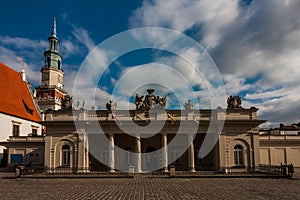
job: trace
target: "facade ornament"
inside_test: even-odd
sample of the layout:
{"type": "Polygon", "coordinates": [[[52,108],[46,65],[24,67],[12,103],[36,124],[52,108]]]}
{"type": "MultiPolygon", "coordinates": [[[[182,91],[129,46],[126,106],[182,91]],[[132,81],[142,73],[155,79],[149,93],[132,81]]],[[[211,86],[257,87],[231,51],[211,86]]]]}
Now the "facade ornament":
{"type": "Polygon", "coordinates": [[[185,102],[184,105],[185,109],[188,110],[192,110],[194,107],[194,103],[190,100],[187,101],[189,102],[185,102]]]}
{"type": "Polygon", "coordinates": [[[227,100],[227,108],[242,108],[241,103],[242,105],[242,101],[240,96],[229,96],[227,100]]]}

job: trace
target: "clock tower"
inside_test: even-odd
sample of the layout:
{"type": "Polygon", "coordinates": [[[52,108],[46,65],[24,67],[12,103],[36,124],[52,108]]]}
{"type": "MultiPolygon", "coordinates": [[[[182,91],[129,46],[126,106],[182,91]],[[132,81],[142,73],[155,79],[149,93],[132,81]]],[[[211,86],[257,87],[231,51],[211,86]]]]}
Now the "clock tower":
{"type": "Polygon", "coordinates": [[[52,28],[52,34],[48,37],[49,45],[49,49],[44,52],[44,64],[41,69],[42,76],[41,81],[41,86],[35,88],[36,92],[36,96],[37,102],[41,110],[45,111],[46,110],[50,109],[54,110],[58,110],[62,107],[61,103],[63,99],[67,96],[67,92],[63,88],[63,81],[64,73],[61,68],[62,57],[59,52],[59,40],[56,34],[56,20],[54,17],[52,28]]]}

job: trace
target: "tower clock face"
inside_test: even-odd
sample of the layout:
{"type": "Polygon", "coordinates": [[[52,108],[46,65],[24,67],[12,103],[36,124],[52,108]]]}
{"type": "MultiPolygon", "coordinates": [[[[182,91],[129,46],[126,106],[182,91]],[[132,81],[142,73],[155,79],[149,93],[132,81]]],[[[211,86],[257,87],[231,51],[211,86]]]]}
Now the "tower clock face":
{"type": "Polygon", "coordinates": [[[42,76],[42,80],[45,81],[49,80],[49,74],[47,74],[43,73],[42,76]]]}

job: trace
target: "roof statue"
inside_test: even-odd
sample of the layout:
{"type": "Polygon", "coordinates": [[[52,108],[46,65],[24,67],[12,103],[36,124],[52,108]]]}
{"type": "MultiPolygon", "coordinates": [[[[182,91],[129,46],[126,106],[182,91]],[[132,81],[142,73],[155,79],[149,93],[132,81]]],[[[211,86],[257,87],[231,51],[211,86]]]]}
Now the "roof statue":
{"type": "Polygon", "coordinates": [[[240,96],[229,96],[227,100],[227,108],[242,108],[241,103],[242,105],[242,101],[240,96]]]}
{"type": "Polygon", "coordinates": [[[67,110],[72,109],[73,99],[73,97],[71,97],[68,95],[66,95],[65,98],[61,99],[61,106],[62,104],[61,109],[63,110],[67,110]]]}
{"type": "Polygon", "coordinates": [[[115,112],[117,107],[117,103],[113,103],[113,101],[111,100],[106,104],[107,114],[107,121],[110,117],[111,115],[111,119],[115,119],[115,112]]]}
{"type": "Polygon", "coordinates": [[[113,102],[111,99],[106,105],[106,107],[107,111],[112,112],[114,112],[115,111],[117,107],[117,103],[113,103],[113,102]]]}
{"type": "Polygon", "coordinates": [[[192,110],[194,107],[194,103],[190,100],[187,101],[189,102],[184,103],[184,106],[186,110],[192,110]]]}

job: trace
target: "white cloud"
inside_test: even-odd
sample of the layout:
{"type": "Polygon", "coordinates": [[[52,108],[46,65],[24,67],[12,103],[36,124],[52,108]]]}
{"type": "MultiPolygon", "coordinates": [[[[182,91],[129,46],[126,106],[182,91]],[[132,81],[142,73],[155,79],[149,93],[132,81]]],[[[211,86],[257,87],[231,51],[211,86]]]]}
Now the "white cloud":
{"type": "Polygon", "coordinates": [[[17,54],[17,53],[5,47],[0,46],[0,53],[1,51],[0,57],[0,61],[6,65],[10,67],[16,71],[19,72],[24,68],[26,72],[27,79],[31,84],[40,82],[40,74],[39,70],[36,70],[37,67],[35,63],[30,61],[31,62],[26,62],[26,60],[22,57],[18,55],[17,54]]]}
{"type": "Polygon", "coordinates": [[[60,53],[62,54],[64,58],[67,58],[73,55],[79,54],[80,52],[80,47],[70,40],[62,40],[61,43],[60,49],[60,53]]]}
{"type": "Polygon", "coordinates": [[[24,49],[22,48],[29,49],[44,49],[48,47],[48,42],[47,42],[43,40],[33,40],[26,38],[16,37],[4,36],[0,36],[0,44],[1,44],[5,46],[11,46],[15,47],[19,49],[24,49]]]}
{"type": "Polygon", "coordinates": [[[165,1],[156,0],[152,1],[144,1],[141,7],[134,11],[130,20],[132,27],[149,26],[167,27],[182,32],[190,29],[197,24],[202,26],[201,30],[204,34],[203,39],[206,45],[213,46],[217,45],[222,37],[222,32],[226,30],[228,25],[235,21],[238,15],[238,0],[229,1],[225,0],[216,1],[212,2],[209,0],[196,1],[192,0],[167,0],[165,1]]]}
{"type": "Polygon", "coordinates": [[[72,33],[77,41],[81,42],[86,48],[90,51],[96,46],[93,40],[91,39],[89,34],[87,30],[79,27],[77,27],[73,25],[73,29],[72,33]]]}
{"type": "Polygon", "coordinates": [[[260,108],[259,114],[261,118],[269,120],[269,124],[281,122],[294,122],[299,120],[300,110],[298,107],[300,99],[299,94],[300,60],[299,56],[300,54],[300,1],[284,1],[280,0],[268,1],[253,1],[249,6],[239,7],[239,1],[228,1],[224,0],[218,1],[195,1],[189,0],[181,1],[177,0],[171,1],[155,1],[143,1],[142,6],[133,12],[130,22],[133,27],[150,26],[158,26],[170,28],[183,32],[192,30],[192,36],[205,46],[209,46],[208,50],[212,56],[223,75],[226,86],[227,94],[238,94],[241,92],[246,93],[244,102],[247,106],[254,105],[260,108]]]}

